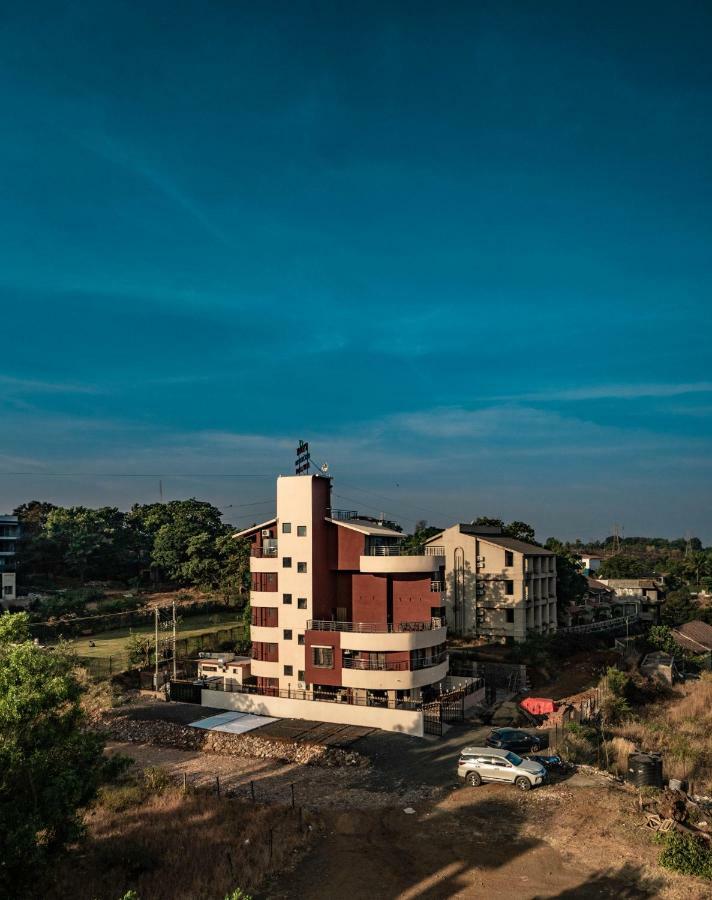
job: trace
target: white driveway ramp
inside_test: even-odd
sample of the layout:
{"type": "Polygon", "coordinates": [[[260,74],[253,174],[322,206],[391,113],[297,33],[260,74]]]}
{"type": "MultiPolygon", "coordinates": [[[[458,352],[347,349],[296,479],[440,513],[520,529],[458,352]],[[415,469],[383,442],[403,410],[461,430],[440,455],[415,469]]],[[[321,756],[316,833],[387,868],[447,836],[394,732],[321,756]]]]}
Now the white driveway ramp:
{"type": "Polygon", "coordinates": [[[193,727],[214,731],[236,734],[245,733],[277,721],[277,719],[253,714],[230,711],[199,720],[189,724],[193,727]]]}

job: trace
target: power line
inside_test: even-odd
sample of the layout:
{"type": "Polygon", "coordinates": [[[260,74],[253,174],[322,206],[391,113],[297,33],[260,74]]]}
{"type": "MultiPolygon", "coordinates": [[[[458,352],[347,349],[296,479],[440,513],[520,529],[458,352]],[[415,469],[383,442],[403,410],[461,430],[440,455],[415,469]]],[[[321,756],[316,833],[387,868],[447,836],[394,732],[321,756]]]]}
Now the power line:
{"type": "Polygon", "coordinates": [[[433,515],[439,518],[447,519],[448,517],[441,512],[438,512],[431,509],[414,505],[406,501],[399,500],[401,499],[389,497],[378,492],[366,489],[360,488],[342,481],[341,483],[346,484],[348,489],[370,494],[377,497],[401,506],[410,507],[411,510],[415,510],[433,515]]]}
{"type": "Polygon", "coordinates": [[[114,473],[92,472],[77,473],[57,472],[0,472],[0,476],[10,476],[14,477],[25,476],[41,478],[42,477],[60,477],[93,478],[103,477],[112,478],[221,478],[274,478],[274,473],[171,473],[167,474],[157,473],[114,473]]]}

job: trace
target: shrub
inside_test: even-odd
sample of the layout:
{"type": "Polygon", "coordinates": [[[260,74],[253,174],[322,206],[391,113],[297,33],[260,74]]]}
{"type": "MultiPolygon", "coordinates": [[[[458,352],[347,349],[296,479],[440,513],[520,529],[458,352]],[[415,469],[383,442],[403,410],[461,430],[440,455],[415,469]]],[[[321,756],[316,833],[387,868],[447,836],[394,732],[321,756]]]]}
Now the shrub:
{"type": "Polygon", "coordinates": [[[152,766],[144,769],[142,773],[143,782],[148,793],[153,794],[161,794],[173,783],[170,774],[165,768],[158,766],[152,766]]]}
{"type": "Polygon", "coordinates": [[[659,857],[659,864],[666,868],[683,874],[712,879],[712,852],[692,835],[671,831],[664,838],[664,846],[659,857]]]}
{"type": "Polygon", "coordinates": [[[146,793],[143,786],[135,782],[103,786],[99,791],[99,803],[110,812],[122,812],[130,808],[141,804],[145,799],[146,793]]]}

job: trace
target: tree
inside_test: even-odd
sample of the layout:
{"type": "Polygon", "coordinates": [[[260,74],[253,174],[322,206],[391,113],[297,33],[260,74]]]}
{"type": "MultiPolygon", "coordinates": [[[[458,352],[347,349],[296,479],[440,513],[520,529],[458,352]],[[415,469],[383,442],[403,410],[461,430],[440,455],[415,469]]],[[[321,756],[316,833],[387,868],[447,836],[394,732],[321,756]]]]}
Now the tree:
{"type": "Polygon", "coordinates": [[[472,525],[479,526],[484,526],[497,527],[504,528],[504,523],[502,519],[483,516],[481,516],[472,521],[472,525]]]}
{"type": "Polygon", "coordinates": [[[580,601],[588,587],[588,583],[586,577],[582,575],[582,561],[579,555],[567,550],[561,542],[554,538],[548,538],[545,547],[556,554],[556,577],[557,601],[561,604],[571,604],[580,601]]]}
{"type": "Polygon", "coordinates": [[[145,668],[151,667],[151,657],[153,653],[155,640],[151,635],[138,633],[134,633],[129,638],[126,644],[130,665],[140,665],[145,668]]]}
{"type": "Polygon", "coordinates": [[[643,561],[633,557],[622,555],[617,555],[604,560],[601,565],[597,573],[600,578],[637,578],[644,577],[651,574],[651,567],[643,561]]]}
{"type": "Polygon", "coordinates": [[[226,534],[226,526],[222,523],[220,510],[209,503],[193,499],[183,501],[172,501],[164,506],[168,509],[152,509],[144,521],[149,530],[155,528],[151,558],[152,565],[164,572],[169,579],[181,584],[216,583],[220,574],[220,554],[215,540],[226,534]]]}
{"type": "Polygon", "coordinates": [[[712,556],[708,552],[700,551],[693,551],[683,562],[683,570],[693,579],[696,586],[700,586],[701,576],[712,575],[712,556]]]}
{"type": "Polygon", "coordinates": [[[520,521],[514,521],[503,527],[503,534],[530,544],[537,544],[535,537],[535,531],[531,526],[524,522],[520,521]]]}
{"type": "Polygon", "coordinates": [[[58,507],[49,502],[34,500],[22,504],[13,510],[13,514],[17,516],[21,526],[23,537],[33,537],[38,535],[43,529],[50,513],[58,507]]]}
{"type": "Polygon", "coordinates": [[[103,577],[118,577],[125,573],[127,561],[127,541],[125,515],[116,508],[108,507],[93,509],[82,507],[56,508],[49,513],[42,533],[58,545],[67,571],[78,576],[83,583],[86,579],[87,573],[93,564],[96,568],[96,573],[103,577]]]}
{"type": "Polygon", "coordinates": [[[102,769],[102,742],[99,736],[84,730],[84,716],[80,702],[83,689],[75,677],[75,658],[63,647],[43,648],[30,641],[27,614],[0,615],[0,896],[18,896],[23,879],[36,877],[37,868],[82,834],[81,811],[95,796],[102,769]]]}
{"type": "Polygon", "coordinates": [[[686,587],[676,591],[672,591],[667,594],[665,600],[661,608],[661,620],[664,625],[677,626],[697,618],[698,608],[693,602],[689,591],[686,587]]]}

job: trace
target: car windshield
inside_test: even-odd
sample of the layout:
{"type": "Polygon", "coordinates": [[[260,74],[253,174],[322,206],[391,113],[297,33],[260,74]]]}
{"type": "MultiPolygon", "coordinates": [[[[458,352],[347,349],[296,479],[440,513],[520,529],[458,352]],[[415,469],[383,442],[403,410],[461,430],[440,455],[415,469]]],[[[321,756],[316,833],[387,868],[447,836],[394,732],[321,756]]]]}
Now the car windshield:
{"type": "Polygon", "coordinates": [[[516,754],[512,752],[508,752],[506,755],[506,759],[514,766],[519,766],[523,761],[521,757],[516,754]]]}

